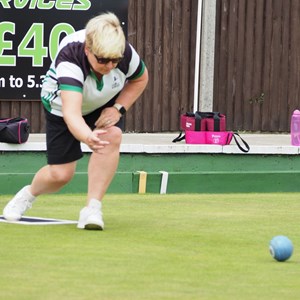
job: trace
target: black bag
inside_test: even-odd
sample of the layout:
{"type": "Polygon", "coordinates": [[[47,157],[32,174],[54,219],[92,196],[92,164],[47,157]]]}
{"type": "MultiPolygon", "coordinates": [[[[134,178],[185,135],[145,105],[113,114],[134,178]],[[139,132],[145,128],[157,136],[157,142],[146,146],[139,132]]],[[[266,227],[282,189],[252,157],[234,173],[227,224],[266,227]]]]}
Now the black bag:
{"type": "Polygon", "coordinates": [[[17,144],[25,143],[28,139],[30,130],[29,131],[30,127],[26,118],[16,117],[18,118],[0,118],[0,142],[10,143],[17,144]]]}

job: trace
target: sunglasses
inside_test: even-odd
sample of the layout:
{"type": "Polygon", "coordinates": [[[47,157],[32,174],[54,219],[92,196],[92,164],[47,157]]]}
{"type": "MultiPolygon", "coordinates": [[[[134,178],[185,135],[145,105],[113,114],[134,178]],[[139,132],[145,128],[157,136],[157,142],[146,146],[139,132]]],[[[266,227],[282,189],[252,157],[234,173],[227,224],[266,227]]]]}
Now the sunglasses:
{"type": "Polygon", "coordinates": [[[120,62],[123,58],[124,57],[114,58],[109,58],[97,57],[94,53],[94,56],[99,64],[108,64],[109,62],[113,62],[111,63],[116,64],[120,62]]]}

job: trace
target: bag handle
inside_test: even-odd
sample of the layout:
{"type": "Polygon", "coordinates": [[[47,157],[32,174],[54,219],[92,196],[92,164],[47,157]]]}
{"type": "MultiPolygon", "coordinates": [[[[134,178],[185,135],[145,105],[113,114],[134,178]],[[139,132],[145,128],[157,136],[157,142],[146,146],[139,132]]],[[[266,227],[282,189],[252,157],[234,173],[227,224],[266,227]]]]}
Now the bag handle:
{"type": "Polygon", "coordinates": [[[214,120],[214,131],[220,131],[220,117],[218,112],[214,112],[213,118],[214,120]]]}
{"type": "Polygon", "coordinates": [[[200,113],[199,112],[195,112],[194,118],[195,116],[195,131],[201,131],[201,123],[202,117],[200,113]]]}
{"type": "Polygon", "coordinates": [[[233,137],[238,147],[241,151],[245,153],[249,152],[250,148],[250,147],[246,141],[236,132],[233,132],[233,137]],[[238,137],[240,139],[240,143],[238,139],[238,137]]]}
{"type": "MultiPolygon", "coordinates": [[[[195,119],[197,115],[200,119],[211,118],[215,119],[214,120],[214,131],[220,131],[220,113],[218,112],[203,112],[197,111],[195,114],[195,119]]],[[[201,122],[200,120],[199,124],[201,122]]],[[[196,122],[197,124],[197,119],[196,122]]],[[[196,124],[195,125],[196,127],[196,124]]]]}

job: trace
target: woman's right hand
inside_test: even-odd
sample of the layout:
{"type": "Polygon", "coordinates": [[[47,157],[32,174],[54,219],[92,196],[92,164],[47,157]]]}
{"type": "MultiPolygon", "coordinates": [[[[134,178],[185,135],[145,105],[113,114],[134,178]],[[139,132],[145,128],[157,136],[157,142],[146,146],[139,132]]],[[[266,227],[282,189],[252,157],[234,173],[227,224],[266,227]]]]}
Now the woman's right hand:
{"type": "Polygon", "coordinates": [[[91,133],[87,138],[85,142],[92,151],[97,153],[101,153],[101,151],[105,146],[109,144],[109,142],[102,139],[102,138],[100,137],[108,132],[106,130],[98,129],[93,130],[91,133]]]}

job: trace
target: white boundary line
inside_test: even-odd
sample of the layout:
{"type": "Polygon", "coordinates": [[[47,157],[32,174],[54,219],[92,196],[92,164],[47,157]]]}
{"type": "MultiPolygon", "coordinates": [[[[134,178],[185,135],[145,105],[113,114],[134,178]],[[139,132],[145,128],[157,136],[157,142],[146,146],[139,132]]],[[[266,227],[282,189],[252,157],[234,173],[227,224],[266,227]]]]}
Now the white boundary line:
{"type": "Polygon", "coordinates": [[[79,223],[77,221],[65,220],[48,218],[32,217],[28,216],[22,217],[23,218],[19,221],[8,221],[4,219],[3,215],[0,215],[0,223],[18,224],[21,225],[62,225],[71,224],[75,224],[79,223]],[[40,221],[35,221],[32,222],[28,221],[30,220],[26,221],[27,219],[36,220],[42,220],[40,221]]]}

